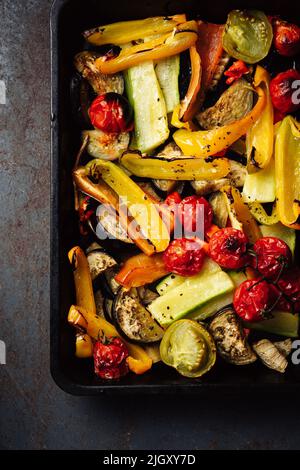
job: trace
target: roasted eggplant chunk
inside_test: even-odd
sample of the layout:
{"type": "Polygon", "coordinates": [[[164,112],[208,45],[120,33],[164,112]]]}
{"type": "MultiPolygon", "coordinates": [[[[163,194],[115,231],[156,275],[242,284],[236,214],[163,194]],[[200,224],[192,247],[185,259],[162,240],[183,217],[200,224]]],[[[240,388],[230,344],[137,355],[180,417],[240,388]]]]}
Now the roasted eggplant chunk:
{"type": "Polygon", "coordinates": [[[116,325],[122,334],[126,336],[130,340],[145,343],[150,343],[158,341],[162,338],[164,331],[153,318],[150,313],[141,303],[139,295],[135,288],[128,290],[122,287],[118,292],[118,293],[114,302],[113,313],[116,325]]]}
{"type": "Polygon", "coordinates": [[[82,132],[82,139],[84,139],[87,135],[89,139],[87,147],[87,151],[91,157],[107,160],[114,160],[120,157],[125,150],[127,150],[129,143],[130,139],[130,135],[126,132],[118,134],[111,134],[103,132],[97,129],[93,130],[87,130],[82,132]]]}
{"type": "Polygon", "coordinates": [[[218,313],[216,315],[211,321],[209,329],[215,341],[217,349],[221,357],[228,362],[235,365],[246,365],[255,362],[257,358],[255,354],[252,350],[247,341],[244,334],[242,325],[237,315],[231,307],[226,307],[218,313]]]}
{"type": "Polygon", "coordinates": [[[92,280],[94,280],[101,274],[106,270],[116,265],[116,261],[97,244],[93,244],[87,251],[87,258],[90,270],[92,280]]]}
{"type": "Polygon", "coordinates": [[[97,95],[100,95],[105,93],[114,92],[119,94],[123,94],[124,90],[124,82],[123,75],[119,73],[117,74],[107,75],[100,73],[98,69],[95,66],[95,62],[98,57],[100,57],[96,54],[88,51],[84,51],[79,53],[75,56],[74,64],[77,70],[90,84],[97,95]]]}
{"type": "Polygon", "coordinates": [[[288,365],[288,362],[285,356],[285,353],[282,353],[279,348],[268,339],[263,339],[252,345],[253,348],[257,355],[264,365],[271,369],[275,370],[281,373],[284,373],[288,365]]]}
{"type": "Polygon", "coordinates": [[[196,118],[199,124],[203,129],[208,130],[227,125],[232,123],[242,118],[251,111],[253,104],[253,91],[250,84],[245,79],[240,79],[228,88],[221,96],[215,105],[196,115],[196,118]]]}
{"type": "Polygon", "coordinates": [[[113,238],[117,240],[121,241],[125,243],[133,244],[133,242],[128,236],[126,232],[122,226],[121,226],[119,218],[117,214],[110,208],[104,205],[100,205],[97,209],[96,215],[98,221],[100,225],[100,233],[99,230],[99,226],[97,226],[96,233],[99,237],[103,235],[108,234],[113,238]]]}
{"type": "Polygon", "coordinates": [[[219,190],[225,186],[229,185],[236,187],[243,187],[247,173],[246,167],[243,165],[233,160],[230,160],[230,171],[226,177],[210,181],[206,180],[197,180],[192,182],[191,184],[194,189],[199,196],[203,196],[219,190]]]}

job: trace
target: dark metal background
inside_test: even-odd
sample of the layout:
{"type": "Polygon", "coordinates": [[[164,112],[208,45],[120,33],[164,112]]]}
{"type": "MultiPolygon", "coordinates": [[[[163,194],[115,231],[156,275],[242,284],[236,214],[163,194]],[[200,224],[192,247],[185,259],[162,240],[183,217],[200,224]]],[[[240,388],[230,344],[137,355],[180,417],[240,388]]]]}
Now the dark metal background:
{"type": "Polygon", "coordinates": [[[248,449],[270,448],[279,449],[300,448],[298,399],[294,396],[267,395],[255,396],[214,396],[213,400],[208,397],[159,396],[78,398],[67,395],[54,384],[49,372],[49,264],[50,164],[49,142],[50,84],[49,44],[49,18],[50,0],[0,0],[0,80],[5,80],[7,87],[7,105],[0,105],[0,190],[1,212],[0,327],[0,339],[7,343],[7,365],[0,368],[0,448],[13,449],[69,448],[74,449],[135,449],[139,448],[156,449],[198,448],[215,449],[231,448],[248,449]]]}

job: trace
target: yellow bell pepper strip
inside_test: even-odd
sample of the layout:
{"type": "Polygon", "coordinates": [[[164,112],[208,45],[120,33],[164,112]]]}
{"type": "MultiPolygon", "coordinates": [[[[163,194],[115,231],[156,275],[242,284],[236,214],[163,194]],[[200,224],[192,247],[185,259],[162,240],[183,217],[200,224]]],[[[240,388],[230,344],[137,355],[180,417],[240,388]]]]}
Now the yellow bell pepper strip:
{"type": "Polygon", "coordinates": [[[87,259],[83,250],[78,246],[76,246],[69,251],[68,256],[70,262],[73,270],[74,281],[75,285],[76,299],[76,304],[92,313],[90,314],[96,315],[96,307],[94,297],[92,282],[91,278],[89,265],[87,259]]]}
{"type": "Polygon", "coordinates": [[[78,333],[76,335],[76,357],[81,358],[79,359],[84,359],[92,357],[93,353],[93,344],[92,340],[88,334],[84,334],[78,333]]]}
{"type": "Polygon", "coordinates": [[[191,181],[205,179],[212,180],[224,177],[229,173],[230,169],[228,158],[215,158],[208,161],[191,157],[176,157],[167,159],[162,157],[143,157],[137,152],[127,151],[121,156],[120,163],[133,174],[137,176],[156,179],[177,180],[189,180],[191,181]]]}
{"type": "Polygon", "coordinates": [[[98,46],[107,44],[122,45],[148,37],[153,35],[170,33],[178,24],[186,22],[186,14],[179,14],[174,16],[162,17],[153,17],[140,20],[125,21],[101,26],[95,28],[84,32],[83,35],[86,40],[91,44],[98,46]]]}
{"type": "Polygon", "coordinates": [[[195,45],[193,45],[189,50],[190,54],[191,70],[191,77],[188,89],[186,95],[182,101],[179,116],[179,118],[186,122],[190,121],[194,116],[198,110],[200,105],[200,98],[201,78],[202,74],[201,61],[200,54],[199,54],[195,45]]]}
{"type": "Polygon", "coordinates": [[[272,225],[278,222],[279,222],[279,215],[277,209],[276,203],[274,203],[272,210],[272,212],[269,216],[266,212],[263,206],[258,202],[251,202],[247,204],[252,215],[260,224],[267,225],[272,225]]]}
{"type": "Polygon", "coordinates": [[[188,121],[184,122],[180,120],[179,116],[181,108],[181,103],[174,108],[171,119],[171,125],[179,129],[183,128],[188,130],[191,131],[197,130],[197,128],[193,122],[192,121],[188,121]]]}
{"type": "Polygon", "coordinates": [[[270,77],[267,71],[262,67],[258,65],[254,77],[254,87],[261,87],[264,91],[266,98],[266,105],[260,116],[248,131],[246,137],[246,142],[248,162],[247,168],[249,173],[253,173],[268,166],[271,160],[273,154],[274,138],[274,115],[272,102],[269,89],[270,77]]]}
{"type": "Polygon", "coordinates": [[[73,179],[76,185],[83,193],[87,194],[103,204],[106,204],[112,207],[118,216],[121,225],[128,234],[128,235],[141,250],[150,257],[155,251],[154,246],[146,239],[140,236],[135,229],[134,220],[127,212],[122,211],[120,207],[118,195],[103,181],[98,181],[97,183],[93,183],[88,176],[87,168],[83,167],[79,167],[73,171],[73,179]]]}
{"type": "MultiPolygon", "coordinates": [[[[107,337],[121,337],[115,327],[103,318],[92,314],[92,313],[79,306],[72,305],[69,312],[69,316],[73,317],[77,315],[81,315],[86,323],[85,327],[88,335],[97,341],[104,335],[107,337]]],[[[122,338],[128,349],[130,356],[126,359],[130,370],[137,374],[142,374],[149,370],[152,366],[152,360],[143,349],[142,347],[128,342],[122,338]]]]}
{"type": "Polygon", "coordinates": [[[275,165],[276,185],[277,207],[278,212],[281,223],[294,229],[300,230],[300,124],[292,116],[288,116],[283,119],[276,135],[275,146],[275,165]]]}
{"type": "Polygon", "coordinates": [[[238,189],[231,186],[227,186],[221,189],[224,194],[228,210],[229,217],[232,227],[241,230],[246,234],[248,238],[251,243],[255,243],[258,239],[262,237],[259,227],[252,215],[247,205],[243,201],[242,196],[238,189]]]}
{"type": "Polygon", "coordinates": [[[173,137],[176,143],[181,149],[184,155],[192,155],[196,157],[208,157],[219,153],[231,145],[248,131],[248,130],[260,116],[264,109],[267,101],[265,92],[260,86],[255,89],[257,93],[257,102],[251,111],[243,118],[232,123],[231,124],[205,131],[203,130],[193,132],[182,129],[179,130],[174,133],[173,137]]]}
{"type": "Polygon", "coordinates": [[[120,201],[120,206],[124,205],[127,208],[137,225],[137,232],[152,244],[156,252],[161,252],[165,251],[169,244],[170,236],[167,228],[159,214],[155,205],[144,192],[122,169],[112,162],[96,159],[87,164],[86,169],[92,177],[98,180],[102,179],[118,194],[120,201]]]}
{"type": "Polygon", "coordinates": [[[191,47],[196,42],[198,35],[197,23],[194,20],[177,25],[171,33],[162,35],[151,39],[143,43],[122,49],[117,57],[107,60],[105,56],[98,58],[95,62],[96,67],[102,74],[112,74],[123,71],[138,64],[145,61],[158,60],[178,54],[191,47]]]}
{"type": "Polygon", "coordinates": [[[139,254],[132,257],[127,260],[119,272],[115,277],[116,281],[123,286],[128,288],[135,287],[139,287],[153,282],[169,274],[169,272],[166,268],[161,254],[156,254],[149,258],[144,254],[139,254]]]}
{"type": "Polygon", "coordinates": [[[253,202],[266,203],[274,201],[276,196],[275,169],[275,163],[273,157],[267,166],[254,173],[247,173],[244,184],[243,189],[243,198],[246,203],[253,202]]]}

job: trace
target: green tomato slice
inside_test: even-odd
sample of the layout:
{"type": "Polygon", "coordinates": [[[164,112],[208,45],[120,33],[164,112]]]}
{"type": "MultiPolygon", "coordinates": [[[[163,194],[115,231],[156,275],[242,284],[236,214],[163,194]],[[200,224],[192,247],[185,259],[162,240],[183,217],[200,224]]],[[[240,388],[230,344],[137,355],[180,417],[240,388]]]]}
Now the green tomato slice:
{"type": "Polygon", "coordinates": [[[268,53],[272,44],[273,34],[272,26],[267,17],[264,13],[258,10],[234,10],[229,13],[223,35],[223,47],[228,54],[236,59],[243,60],[244,62],[252,64],[258,62],[264,58],[268,53]]]}
{"type": "Polygon", "coordinates": [[[192,320],[183,319],[172,324],[165,333],[160,345],[160,353],[162,361],[166,364],[174,368],[182,375],[186,377],[199,377],[211,369],[215,362],[216,358],[216,348],[213,339],[210,334],[203,326],[192,320]]]}

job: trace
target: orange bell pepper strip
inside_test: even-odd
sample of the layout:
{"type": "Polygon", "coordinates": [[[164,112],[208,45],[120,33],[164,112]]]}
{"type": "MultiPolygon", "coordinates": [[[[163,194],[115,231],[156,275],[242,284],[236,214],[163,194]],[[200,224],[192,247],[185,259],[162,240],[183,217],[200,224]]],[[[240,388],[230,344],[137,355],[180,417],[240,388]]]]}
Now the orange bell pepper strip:
{"type": "Polygon", "coordinates": [[[188,89],[186,95],[181,103],[179,115],[179,119],[185,122],[191,121],[194,116],[198,110],[200,106],[200,98],[201,78],[202,74],[201,59],[199,54],[195,45],[193,45],[189,50],[190,54],[191,68],[191,77],[188,89]]]}
{"type": "Polygon", "coordinates": [[[171,33],[162,35],[140,44],[124,48],[117,57],[107,60],[105,56],[98,58],[95,62],[96,67],[102,74],[113,74],[122,71],[146,61],[158,60],[176,55],[191,47],[196,42],[198,35],[198,30],[196,21],[190,21],[177,25],[171,33]]]}
{"type": "Polygon", "coordinates": [[[128,235],[141,250],[150,257],[155,251],[154,246],[145,238],[141,237],[135,229],[134,219],[127,213],[122,211],[119,202],[119,198],[115,191],[108,186],[104,181],[100,180],[96,183],[93,183],[88,176],[88,170],[84,167],[78,167],[73,172],[73,179],[76,186],[78,188],[84,193],[90,196],[103,204],[107,204],[113,208],[118,216],[121,225],[128,234],[128,235]]]}
{"type": "Polygon", "coordinates": [[[173,137],[176,143],[181,149],[184,155],[192,155],[196,157],[209,157],[217,154],[225,149],[226,149],[247,132],[248,129],[257,121],[264,109],[267,101],[265,92],[262,88],[258,87],[256,89],[258,99],[253,109],[243,118],[227,125],[209,130],[202,130],[193,132],[182,129],[179,130],[174,133],[173,137]]]}
{"type": "Polygon", "coordinates": [[[127,260],[115,278],[116,281],[123,286],[128,288],[135,287],[139,287],[155,281],[169,274],[169,271],[167,270],[163,261],[163,256],[159,254],[154,255],[150,258],[143,254],[139,254],[127,260]]]}
{"type": "MultiPolygon", "coordinates": [[[[103,335],[109,338],[112,337],[121,337],[115,327],[103,318],[99,317],[79,306],[71,305],[68,317],[73,318],[77,316],[81,318],[80,323],[84,322],[84,328],[90,337],[97,341],[103,337],[103,335]]],[[[122,338],[128,349],[129,353],[129,357],[126,359],[130,370],[139,375],[144,373],[152,367],[152,360],[143,349],[142,347],[128,342],[122,338]]]]}

